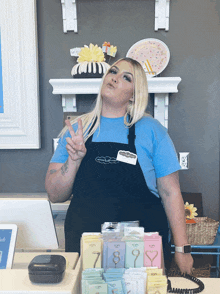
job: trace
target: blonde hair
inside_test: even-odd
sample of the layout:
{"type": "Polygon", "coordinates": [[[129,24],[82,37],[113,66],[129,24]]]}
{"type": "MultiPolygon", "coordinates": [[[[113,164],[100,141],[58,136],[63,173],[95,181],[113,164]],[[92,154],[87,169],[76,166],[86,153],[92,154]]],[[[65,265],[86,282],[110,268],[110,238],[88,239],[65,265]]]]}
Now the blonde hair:
{"type": "MultiPolygon", "coordinates": [[[[127,127],[131,127],[134,124],[144,116],[148,114],[145,113],[148,103],[148,87],[146,75],[140,63],[130,58],[122,58],[115,62],[111,67],[112,67],[121,61],[125,61],[130,63],[133,67],[134,75],[134,90],[133,101],[130,101],[128,106],[127,111],[124,117],[124,123],[127,127]],[[127,121],[127,116],[130,115],[130,121],[127,121]]],[[[104,74],[102,80],[99,92],[97,96],[96,103],[94,109],[90,112],[82,115],[70,121],[72,125],[73,124],[77,123],[78,119],[81,118],[83,127],[83,134],[85,142],[91,135],[93,135],[97,128],[100,127],[100,122],[102,107],[102,101],[101,92],[103,81],[111,69],[111,68],[104,74]]],[[[68,129],[66,125],[60,133],[59,137],[63,136],[68,129]]]]}

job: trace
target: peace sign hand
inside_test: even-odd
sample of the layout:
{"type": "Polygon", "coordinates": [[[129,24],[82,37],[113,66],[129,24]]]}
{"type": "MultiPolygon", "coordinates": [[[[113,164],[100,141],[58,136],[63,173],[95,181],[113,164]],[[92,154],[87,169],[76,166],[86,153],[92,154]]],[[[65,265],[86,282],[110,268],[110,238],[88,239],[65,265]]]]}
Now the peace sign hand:
{"type": "Polygon", "coordinates": [[[67,143],[66,148],[69,155],[69,158],[73,161],[77,161],[81,162],[87,151],[84,143],[83,132],[82,120],[80,118],[78,121],[78,134],[76,135],[72,126],[69,120],[65,120],[65,122],[69,130],[71,137],[72,138],[68,137],[66,139],[67,143]]]}

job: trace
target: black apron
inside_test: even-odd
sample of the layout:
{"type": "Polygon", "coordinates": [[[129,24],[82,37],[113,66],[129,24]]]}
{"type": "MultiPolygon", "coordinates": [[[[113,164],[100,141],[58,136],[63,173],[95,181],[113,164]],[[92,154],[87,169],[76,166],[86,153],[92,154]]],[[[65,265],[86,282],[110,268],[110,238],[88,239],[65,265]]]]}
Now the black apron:
{"type": "Polygon", "coordinates": [[[105,142],[92,142],[92,136],[87,140],[86,144],[87,152],[81,163],[74,182],[73,189],[73,196],[67,212],[65,223],[65,252],[80,252],[80,239],[83,232],[101,232],[101,225],[105,222],[109,222],[132,221],[139,220],[141,226],[145,228],[145,232],[159,232],[163,239],[164,255],[165,259],[171,259],[170,246],[167,246],[168,242],[168,221],[160,198],[151,193],[147,185],[142,171],[139,162],[134,165],[118,161],[116,159],[119,150],[128,151],[137,154],[135,146],[135,124],[129,129],[128,140],[128,144],[105,142]]]}

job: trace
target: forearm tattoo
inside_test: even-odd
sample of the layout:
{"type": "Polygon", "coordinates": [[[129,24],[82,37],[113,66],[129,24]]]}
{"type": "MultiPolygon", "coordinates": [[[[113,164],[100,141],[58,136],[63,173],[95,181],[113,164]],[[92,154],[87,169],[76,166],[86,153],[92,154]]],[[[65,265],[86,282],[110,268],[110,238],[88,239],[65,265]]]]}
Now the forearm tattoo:
{"type": "Polygon", "coordinates": [[[68,170],[68,159],[63,165],[61,168],[61,174],[64,175],[65,175],[66,172],[67,174],[68,170]]]}
{"type": "Polygon", "coordinates": [[[50,174],[52,174],[56,172],[58,170],[53,169],[51,171],[50,169],[50,174]]]}

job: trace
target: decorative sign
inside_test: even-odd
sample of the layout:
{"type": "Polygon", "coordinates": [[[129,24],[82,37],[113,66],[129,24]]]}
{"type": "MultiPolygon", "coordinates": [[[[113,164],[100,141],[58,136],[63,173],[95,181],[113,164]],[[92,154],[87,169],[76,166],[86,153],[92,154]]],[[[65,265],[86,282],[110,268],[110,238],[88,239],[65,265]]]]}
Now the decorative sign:
{"type": "Polygon", "coordinates": [[[161,73],[166,67],[169,61],[170,57],[170,53],[168,48],[166,44],[163,42],[157,39],[143,39],[133,45],[129,50],[126,56],[134,59],[140,62],[143,67],[145,72],[146,72],[147,77],[151,78],[161,73]]]}
{"type": "Polygon", "coordinates": [[[3,87],[2,72],[2,65],[1,50],[1,26],[0,29],[0,113],[4,113],[3,102],[3,87]]]}

